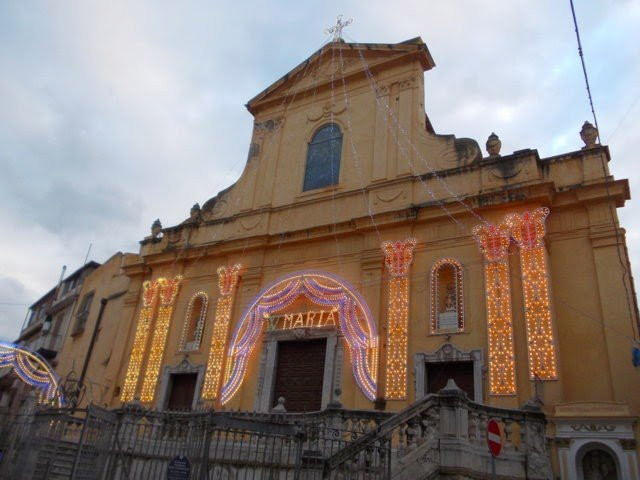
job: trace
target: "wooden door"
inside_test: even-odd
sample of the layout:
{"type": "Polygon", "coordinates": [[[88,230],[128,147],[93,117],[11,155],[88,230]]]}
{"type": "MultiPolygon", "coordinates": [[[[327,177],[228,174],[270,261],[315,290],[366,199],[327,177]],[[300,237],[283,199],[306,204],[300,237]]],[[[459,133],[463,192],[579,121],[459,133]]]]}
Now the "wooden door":
{"type": "Polygon", "coordinates": [[[197,379],[197,373],[190,373],[188,374],[175,374],[171,375],[171,389],[167,406],[167,410],[175,410],[188,411],[192,409],[193,401],[197,379]]]}
{"type": "Polygon", "coordinates": [[[459,388],[463,390],[468,395],[469,399],[474,400],[474,385],[473,362],[438,362],[436,363],[427,363],[426,373],[427,377],[427,393],[437,393],[440,389],[444,388],[449,378],[453,379],[459,388]]]}
{"type": "Polygon", "coordinates": [[[285,397],[285,407],[288,412],[317,411],[321,409],[322,391],[324,375],[326,344],[326,339],[307,341],[295,341],[279,342],[278,347],[278,353],[276,379],[273,400],[274,407],[279,397],[285,397]]]}

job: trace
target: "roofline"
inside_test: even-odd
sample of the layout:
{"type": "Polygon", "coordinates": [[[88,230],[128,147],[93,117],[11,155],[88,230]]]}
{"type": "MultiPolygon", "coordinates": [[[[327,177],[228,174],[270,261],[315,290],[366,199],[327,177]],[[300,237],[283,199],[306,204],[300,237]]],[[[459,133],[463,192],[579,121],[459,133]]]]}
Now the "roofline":
{"type": "MultiPolygon", "coordinates": [[[[62,280],[60,283],[62,283],[79,275],[83,271],[88,268],[94,267],[97,268],[101,266],[101,264],[95,261],[89,261],[62,280]]],[[[46,298],[54,293],[58,285],[56,285],[32,304],[30,305],[29,310],[31,310],[39,304],[43,302],[46,298]]]]}
{"type": "Polygon", "coordinates": [[[322,46],[304,61],[299,64],[249,100],[244,106],[252,113],[252,106],[280,86],[299,71],[307,66],[314,59],[322,55],[328,46],[332,46],[336,43],[347,46],[350,49],[363,49],[367,50],[378,49],[396,50],[400,47],[404,47],[415,46],[417,50],[424,52],[424,56],[423,67],[425,71],[434,67],[435,63],[432,56],[422,38],[418,36],[405,41],[393,44],[385,43],[348,43],[343,41],[335,42],[331,42],[322,46]]]}

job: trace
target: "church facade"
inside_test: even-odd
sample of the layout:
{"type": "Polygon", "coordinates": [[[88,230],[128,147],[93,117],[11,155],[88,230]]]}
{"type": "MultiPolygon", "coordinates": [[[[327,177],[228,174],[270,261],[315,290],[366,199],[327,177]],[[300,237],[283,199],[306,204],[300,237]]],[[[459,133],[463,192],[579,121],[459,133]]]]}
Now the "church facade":
{"type": "MultiPolygon", "coordinates": [[[[337,402],[350,409],[398,411],[454,380],[473,402],[511,409],[534,403],[548,416],[547,436],[556,476],[580,479],[593,464],[623,478],[638,478],[640,371],[631,362],[631,349],[638,336],[638,313],[624,237],[616,212],[630,197],[628,181],[611,178],[609,149],[596,143],[597,131],[586,122],[580,133],[585,147],[544,159],[533,148],[505,154],[495,133],[488,137],[484,154],[476,141],[436,133],[425,111],[424,72],[436,66],[421,38],[396,44],[329,43],[246,104],[255,120],[246,166],[237,182],[200,206],[196,204],[185,222],[164,229],[158,220],[136,255],[119,256],[101,278],[99,268],[81,295],[100,288],[118,298],[106,312],[109,345],[102,343],[87,367],[87,376],[102,384],[100,402],[114,408],[133,401],[149,408],[183,410],[205,408],[267,412],[276,407],[292,412],[317,411],[337,402]]],[[[97,294],[84,329],[65,340],[58,371],[62,377],[82,363],[99,311],[97,294]]]]}

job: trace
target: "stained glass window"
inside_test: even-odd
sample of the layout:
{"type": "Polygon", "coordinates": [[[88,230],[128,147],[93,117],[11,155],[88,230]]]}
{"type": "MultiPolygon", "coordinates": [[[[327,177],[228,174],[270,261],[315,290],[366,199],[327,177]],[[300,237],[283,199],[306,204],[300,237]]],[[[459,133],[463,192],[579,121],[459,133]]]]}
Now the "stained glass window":
{"type": "Polygon", "coordinates": [[[335,124],[327,124],[319,129],[315,134],[309,144],[306,165],[303,191],[315,189],[337,184],[339,179],[339,175],[342,143],[342,134],[340,128],[335,124]]]}

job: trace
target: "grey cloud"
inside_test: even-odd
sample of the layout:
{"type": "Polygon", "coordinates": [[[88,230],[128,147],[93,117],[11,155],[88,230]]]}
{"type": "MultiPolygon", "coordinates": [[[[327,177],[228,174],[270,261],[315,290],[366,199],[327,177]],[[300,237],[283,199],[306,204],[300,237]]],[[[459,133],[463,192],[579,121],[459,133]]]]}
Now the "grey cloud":
{"type": "MultiPolygon", "coordinates": [[[[481,145],[493,129],[502,137],[504,153],[531,146],[545,156],[581,147],[578,131],[589,114],[568,6],[562,2],[549,2],[532,7],[527,1],[477,2],[460,1],[436,2],[365,0],[319,2],[255,2],[87,1],[71,3],[29,2],[3,2],[0,7],[0,212],[17,232],[15,240],[5,239],[4,250],[11,253],[12,272],[3,272],[26,286],[34,298],[57,276],[61,263],[73,264],[84,258],[88,244],[94,242],[92,259],[104,260],[117,250],[133,249],[157,216],[168,226],[184,219],[195,200],[202,203],[235,180],[243,168],[253,121],[243,106],[246,101],[319,48],[327,38],[323,33],[339,12],[355,19],[345,38],[363,42],[396,42],[421,34],[438,64],[426,77],[426,109],[437,131],[476,138],[481,145]],[[36,272],[32,264],[37,256],[43,265],[36,272]]],[[[637,2],[582,2],[577,8],[604,140],[611,133],[639,91],[640,63],[638,57],[640,6],[637,2]]],[[[612,169],[616,177],[629,177],[636,195],[635,143],[640,133],[640,105],[629,113],[612,140],[612,169]]],[[[640,227],[634,201],[622,215],[623,225],[635,233],[640,227]]],[[[634,264],[640,263],[640,236],[628,236],[634,264]]],[[[19,326],[25,312],[13,312],[5,320],[19,326]]]]}

